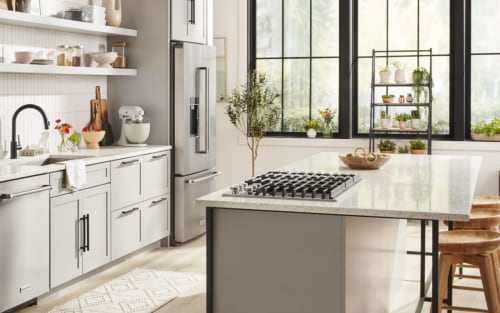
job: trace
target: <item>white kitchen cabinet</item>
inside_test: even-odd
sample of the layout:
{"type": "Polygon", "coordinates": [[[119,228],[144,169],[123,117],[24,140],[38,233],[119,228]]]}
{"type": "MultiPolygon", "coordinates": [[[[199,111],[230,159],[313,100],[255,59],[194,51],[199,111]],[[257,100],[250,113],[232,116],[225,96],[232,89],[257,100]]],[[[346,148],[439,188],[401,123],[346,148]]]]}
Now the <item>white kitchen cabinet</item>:
{"type": "Polygon", "coordinates": [[[141,181],[142,177],[141,173],[142,171],[142,161],[140,156],[114,161],[111,162],[111,203],[112,211],[141,201],[142,199],[142,185],[141,181]]]}
{"type": "Polygon", "coordinates": [[[168,192],[169,188],[170,177],[169,162],[169,154],[166,150],[165,152],[150,154],[143,156],[143,198],[148,199],[168,192]]]}
{"type": "Polygon", "coordinates": [[[141,207],[141,245],[144,246],[161,239],[169,235],[170,209],[170,198],[168,194],[165,194],[158,197],[145,201],[141,207]]]}
{"type": "Polygon", "coordinates": [[[112,258],[113,260],[139,249],[141,245],[140,239],[140,206],[137,204],[113,211],[111,215],[111,236],[112,258]]]}
{"type": "Polygon", "coordinates": [[[117,259],[142,247],[166,237],[170,234],[170,193],[169,189],[170,183],[170,151],[166,150],[158,152],[111,162],[111,205],[112,209],[111,218],[111,238],[112,260],[117,259]]]}
{"type": "Polygon", "coordinates": [[[50,257],[51,277],[50,284],[52,288],[99,267],[110,261],[109,236],[110,188],[109,183],[73,193],[51,198],[50,213],[50,231],[51,253],[50,257]]]}
{"type": "Polygon", "coordinates": [[[0,313],[34,298],[50,290],[49,289],[49,175],[39,175],[0,183],[0,307],[0,313]]]}
{"type": "Polygon", "coordinates": [[[171,0],[171,39],[177,41],[183,41],[203,44],[207,44],[207,0],[171,0]]]}

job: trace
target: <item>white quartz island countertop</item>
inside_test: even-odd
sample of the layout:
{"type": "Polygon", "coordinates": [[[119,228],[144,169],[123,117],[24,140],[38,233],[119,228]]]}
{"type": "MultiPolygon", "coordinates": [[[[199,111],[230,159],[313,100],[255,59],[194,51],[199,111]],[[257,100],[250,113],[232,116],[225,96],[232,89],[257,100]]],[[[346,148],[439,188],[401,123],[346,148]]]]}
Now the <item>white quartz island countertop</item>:
{"type": "Polygon", "coordinates": [[[70,162],[73,160],[81,159],[88,165],[137,156],[147,153],[154,153],[171,149],[171,146],[161,145],[136,147],[114,146],[107,146],[96,149],[81,149],[76,152],[53,153],[34,156],[21,156],[16,159],[0,159],[0,182],[37,175],[63,170],[65,169],[65,162],[70,162]],[[46,165],[40,165],[48,158],[54,159],[54,161],[61,160],[58,162],[46,165]]]}
{"type": "Polygon", "coordinates": [[[229,192],[228,188],[219,191],[198,199],[199,203],[207,207],[310,213],[378,217],[403,218],[433,220],[468,220],[481,162],[481,157],[461,156],[429,155],[395,155],[379,170],[353,170],[344,165],[339,158],[339,154],[334,152],[323,152],[283,167],[277,170],[315,172],[337,172],[360,173],[362,180],[337,198],[336,201],[233,197],[222,195],[229,192]]]}

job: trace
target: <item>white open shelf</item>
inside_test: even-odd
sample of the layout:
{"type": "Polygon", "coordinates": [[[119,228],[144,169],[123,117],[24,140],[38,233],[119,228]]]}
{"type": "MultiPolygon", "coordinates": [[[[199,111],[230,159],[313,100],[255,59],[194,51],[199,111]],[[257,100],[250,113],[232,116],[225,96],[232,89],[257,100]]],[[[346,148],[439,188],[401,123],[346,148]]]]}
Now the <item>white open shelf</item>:
{"type": "Polygon", "coordinates": [[[86,75],[109,76],[137,76],[137,69],[108,68],[88,67],[77,67],[65,66],[45,65],[21,64],[9,63],[0,64],[0,72],[5,73],[18,73],[41,74],[50,74],[73,75],[86,75]]]}
{"type": "Polygon", "coordinates": [[[0,10],[0,24],[4,24],[55,30],[97,35],[110,36],[118,36],[137,37],[137,30],[107,26],[58,18],[34,15],[21,12],[16,12],[5,10],[0,10]]]}

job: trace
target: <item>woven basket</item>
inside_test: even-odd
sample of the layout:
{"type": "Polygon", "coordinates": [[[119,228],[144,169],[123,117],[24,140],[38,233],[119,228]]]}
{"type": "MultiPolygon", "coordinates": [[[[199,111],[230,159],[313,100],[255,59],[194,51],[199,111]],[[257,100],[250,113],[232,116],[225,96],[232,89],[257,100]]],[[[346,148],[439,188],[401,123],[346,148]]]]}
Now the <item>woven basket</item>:
{"type": "Polygon", "coordinates": [[[378,169],[391,158],[385,154],[371,153],[372,157],[369,157],[364,148],[356,148],[354,154],[358,153],[359,150],[361,150],[364,157],[349,157],[341,155],[339,157],[343,163],[352,169],[378,169]]]}

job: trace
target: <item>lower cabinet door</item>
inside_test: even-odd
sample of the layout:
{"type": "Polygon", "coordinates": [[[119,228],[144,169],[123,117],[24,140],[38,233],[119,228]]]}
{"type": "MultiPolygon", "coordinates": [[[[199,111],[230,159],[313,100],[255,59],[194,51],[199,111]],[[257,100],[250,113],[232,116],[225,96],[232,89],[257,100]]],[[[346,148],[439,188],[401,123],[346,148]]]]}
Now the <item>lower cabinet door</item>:
{"type": "Polygon", "coordinates": [[[166,194],[159,197],[151,199],[142,203],[141,208],[141,219],[142,245],[147,245],[163,238],[169,235],[169,204],[170,200],[168,195],[166,194]]]}
{"type": "Polygon", "coordinates": [[[85,232],[86,238],[85,237],[86,248],[83,254],[83,273],[93,270],[109,262],[110,260],[109,237],[108,235],[110,226],[109,216],[110,208],[110,186],[107,184],[101,186],[88,189],[83,191],[83,215],[87,217],[86,222],[81,226],[87,228],[85,232]]]}
{"type": "Polygon", "coordinates": [[[141,245],[140,236],[140,204],[131,206],[113,211],[111,215],[111,256],[113,260],[139,249],[141,245]]]}
{"type": "Polygon", "coordinates": [[[50,201],[50,279],[50,287],[53,288],[82,274],[82,261],[80,248],[84,245],[80,233],[80,212],[82,205],[82,199],[80,191],[52,198],[50,201]]]}

